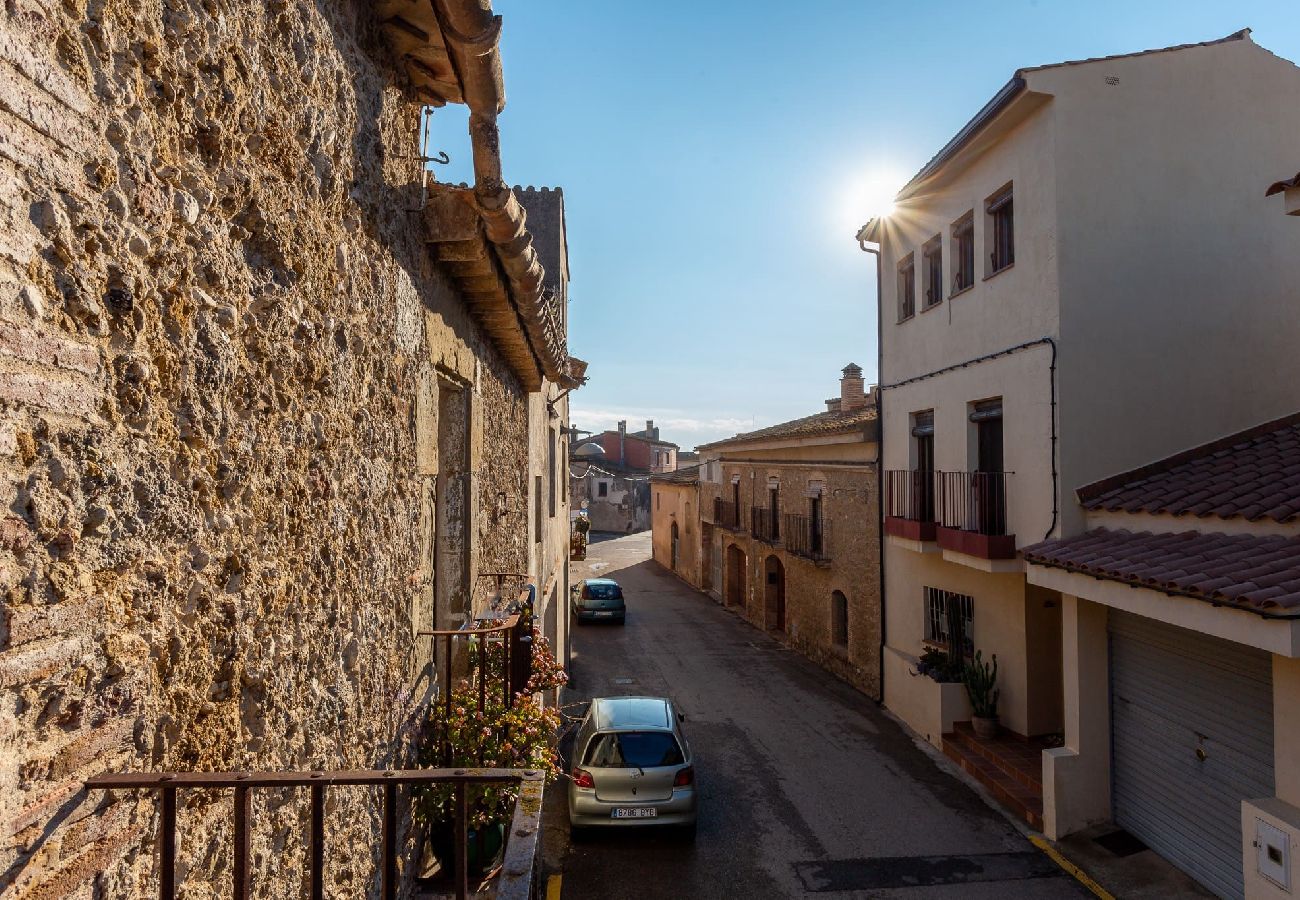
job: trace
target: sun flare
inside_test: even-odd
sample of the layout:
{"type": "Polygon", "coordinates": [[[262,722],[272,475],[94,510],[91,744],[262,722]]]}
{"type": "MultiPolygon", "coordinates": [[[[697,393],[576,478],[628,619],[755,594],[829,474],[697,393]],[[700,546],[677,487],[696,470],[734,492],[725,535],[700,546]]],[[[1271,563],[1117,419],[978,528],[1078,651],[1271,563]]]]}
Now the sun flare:
{"type": "Polygon", "coordinates": [[[899,170],[892,168],[875,168],[860,175],[849,183],[848,198],[852,218],[860,225],[871,219],[890,215],[894,210],[894,199],[898,191],[907,180],[907,176],[899,170]]]}

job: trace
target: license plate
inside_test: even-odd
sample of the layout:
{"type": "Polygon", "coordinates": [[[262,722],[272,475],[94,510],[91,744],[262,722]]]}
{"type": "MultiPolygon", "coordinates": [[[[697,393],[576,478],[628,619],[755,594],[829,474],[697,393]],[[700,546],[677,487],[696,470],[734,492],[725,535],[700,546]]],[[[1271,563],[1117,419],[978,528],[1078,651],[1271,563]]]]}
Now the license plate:
{"type": "Polygon", "coordinates": [[[595,616],[602,617],[611,617],[615,614],[611,611],[598,611],[595,616]]]}
{"type": "Polygon", "coordinates": [[[620,819],[653,818],[657,816],[657,810],[652,807],[630,807],[628,808],[614,808],[612,811],[612,818],[620,819]]]}

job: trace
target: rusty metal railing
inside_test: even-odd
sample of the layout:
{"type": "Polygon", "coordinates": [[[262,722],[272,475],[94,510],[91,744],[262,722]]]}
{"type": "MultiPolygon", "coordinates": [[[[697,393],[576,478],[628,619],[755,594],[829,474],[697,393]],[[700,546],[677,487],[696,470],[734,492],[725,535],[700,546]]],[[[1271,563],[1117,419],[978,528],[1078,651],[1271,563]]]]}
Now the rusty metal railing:
{"type": "Polygon", "coordinates": [[[383,787],[380,900],[395,900],[398,893],[398,785],[454,784],[455,798],[455,889],[458,900],[468,898],[468,787],[480,784],[519,784],[519,793],[507,839],[502,875],[496,896],[501,900],[523,900],[532,894],[532,875],[538,842],[544,773],[536,770],[498,769],[428,769],[424,770],[373,770],[274,772],[182,772],[102,774],[85,781],[86,790],[157,790],[161,801],[159,884],[160,900],[174,900],[176,893],[176,837],[177,793],[184,789],[233,789],[234,847],[233,874],[233,900],[249,900],[252,886],[250,870],[252,823],[251,796],[254,789],[310,788],[309,854],[306,877],[309,899],[324,899],[324,810],[327,789],[354,786],[379,786],[383,787]]]}
{"type": "MultiPolygon", "coordinates": [[[[495,676],[500,682],[491,686],[493,696],[499,691],[503,706],[510,707],[514,697],[525,690],[531,674],[532,615],[530,610],[511,615],[499,624],[459,630],[420,631],[418,636],[431,638],[435,646],[442,642],[441,660],[444,678],[441,701],[449,720],[453,701],[454,653],[456,640],[465,641],[469,667],[469,679],[477,682],[477,708],[480,713],[484,712],[488,702],[490,681],[495,680],[491,647],[494,642],[500,644],[502,657],[499,671],[495,676]]],[[[446,766],[451,762],[452,746],[447,734],[435,735],[438,746],[437,754],[446,766]]]]}

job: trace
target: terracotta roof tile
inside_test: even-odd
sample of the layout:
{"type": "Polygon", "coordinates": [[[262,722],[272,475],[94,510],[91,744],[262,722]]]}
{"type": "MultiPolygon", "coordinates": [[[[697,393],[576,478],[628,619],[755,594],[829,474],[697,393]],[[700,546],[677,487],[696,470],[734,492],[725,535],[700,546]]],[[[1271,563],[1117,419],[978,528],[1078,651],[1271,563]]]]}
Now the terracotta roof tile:
{"type": "Polygon", "coordinates": [[[697,465],[679,468],[671,472],[654,474],[650,476],[650,482],[665,483],[697,484],[699,480],[699,473],[700,465],[697,465]]]}
{"type": "Polygon", "coordinates": [[[697,449],[713,448],[735,443],[775,438],[812,436],[842,433],[861,429],[877,420],[877,410],[873,404],[848,412],[828,411],[778,424],[703,445],[697,449]]]}
{"type": "Polygon", "coordinates": [[[1191,531],[1176,533],[1133,532],[1121,529],[1096,529],[1074,537],[1051,540],[1027,547],[1021,552],[1027,562],[1134,585],[1262,611],[1300,614],[1300,537],[1280,535],[1231,535],[1191,531]]]}
{"type": "Polygon", "coordinates": [[[1171,515],[1288,522],[1300,518],[1300,413],[1242,432],[1131,471],[1080,488],[1077,495],[1086,509],[1171,515]]]}

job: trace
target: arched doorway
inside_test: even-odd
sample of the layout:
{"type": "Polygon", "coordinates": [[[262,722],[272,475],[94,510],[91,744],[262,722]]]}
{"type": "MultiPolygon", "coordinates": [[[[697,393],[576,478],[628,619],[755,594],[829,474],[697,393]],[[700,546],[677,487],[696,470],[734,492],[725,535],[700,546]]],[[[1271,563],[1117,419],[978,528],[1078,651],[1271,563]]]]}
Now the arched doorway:
{"type": "Polygon", "coordinates": [[[677,571],[679,556],[679,531],[677,523],[675,522],[671,524],[670,535],[670,547],[671,567],[673,571],[677,571]]]}
{"type": "Polygon", "coordinates": [[[765,561],[765,626],[770,630],[785,632],[786,626],[784,568],[781,559],[771,554],[765,561]]]}
{"type": "Polygon", "coordinates": [[[725,591],[727,605],[740,605],[744,603],[745,593],[745,572],[746,564],[744,551],[737,544],[732,544],[727,547],[726,558],[725,591]]]}

